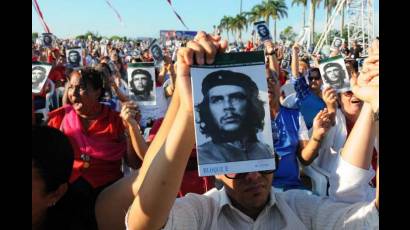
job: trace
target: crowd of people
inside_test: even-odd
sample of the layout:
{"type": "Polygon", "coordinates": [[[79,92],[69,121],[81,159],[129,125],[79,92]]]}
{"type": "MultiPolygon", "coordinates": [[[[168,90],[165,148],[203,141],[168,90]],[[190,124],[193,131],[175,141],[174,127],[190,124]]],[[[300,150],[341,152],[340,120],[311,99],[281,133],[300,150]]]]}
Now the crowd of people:
{"type": "MultiPolygon", "coordinates": [[[[269,41],[230,45],[218,35],[201,32],[174,51],[162,46],[163,63],[155,66],[154,74],[138,69],[129,74],[133,80],[129,82],[127,70],[134,64],[155,62],[147,43],[66,39],[47,36],[32,43],[32,64],[46,63],[52,66],[46,82],[39,92],[32,92],[32,229],[379,229],[378,141],[379,61],[378,40],[374,41],[360,71],[356,60],[362,50],[355,41],[351,52],[344,43],[329,56],[343,55],[349,76],[351,90],[340,92],[331,87],[323,87],[319,63],[323,56],[304,52],[297,43],[287,46],[269,41]],[[198,176],[198,165],[209,160],[196,154],[194,113],[198,111],[203,133],[213,138],[197,148],[223,161],[228,158],[243,159],[241,148],[229,148],[217,142],[227,137],[225,128],[213,116],[208,100],[213,94],[236,95],[237,107],[231,109],[243,112],[249,130],[242,130],[229,140],[247,140],[250,159],[259,159],[272,154],[277,166],[274,170],[238,173],[203,177],[198,176]],[[256,133],[248,132],[261,127],[264,119],[263,102],[258,99],[258,90],[251,78],[245,83],[236,81],[238,73],[220,70],[203,81],[203,103],[193,106],[190,69],[191,65],[205,65],[214,63],[216,54],[228,52],[247,52],[264,50],[266,76],[273,148],[256,141],[256,133]],[[303,169],[310,164],[326,172],[329,189],[325,195],[312,192],[312,182],[305,183],[303,169]],[[292,85],[296,94],[290,106],[283,104],[286,96],[280,88],[286,84],[292,85]],[[140,99],[128,95],[151,98],[154,90],[156,103],[152,105],[139,103],[140,99]],[[221,89],[215,79],[229,83],[230,87],[221,89]],[[241,93],[248,93],[256,97],[245,100],[241,93]],[[247,111],[243,109],[246,103],[251,105],[247,111]],[[70,52],[79,48],[81,54],[70,52]],[[45,108],[49,113],[37,112],[45,108]],[[215,156],[216,151],[224,154],[215,156]]],[[[38,87],[43,69],[33,66],[32,80],[33,88],[38,87]]]]}

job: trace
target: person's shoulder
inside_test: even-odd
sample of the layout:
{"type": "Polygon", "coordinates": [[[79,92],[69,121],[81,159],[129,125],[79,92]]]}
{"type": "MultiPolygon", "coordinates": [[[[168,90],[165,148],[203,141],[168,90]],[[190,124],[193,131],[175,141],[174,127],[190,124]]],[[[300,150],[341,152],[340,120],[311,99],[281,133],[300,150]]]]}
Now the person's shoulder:
{"type": "Polygon", "coordinates": [[[200,151],[204,151],[209,150],[215,147],[215,143],[211,142],[213,141],[209,141],[207,142],[206,142],[198,146],[198,150],[200,151]]]}
{"type": "Polygon", "coordinates": [[[176,204],[177,202],[179,206],[185,206],[189,204],[191,206],[202,209],[205,208],[211,211],[218,208],[222,198],[224,192],[223,190],[219,190],[215,188],[213,188],[207,192],[203,194],[192,193],[188,193],[183,197],[176,199],[176,204]]]}
{"type": "Polygon", "coordinates": [[[52,111],[48,113],[48,125],[55,128],[59,128],[63,119],[65,115],[73,109],[71,105],[66,105],[52,111]]]}

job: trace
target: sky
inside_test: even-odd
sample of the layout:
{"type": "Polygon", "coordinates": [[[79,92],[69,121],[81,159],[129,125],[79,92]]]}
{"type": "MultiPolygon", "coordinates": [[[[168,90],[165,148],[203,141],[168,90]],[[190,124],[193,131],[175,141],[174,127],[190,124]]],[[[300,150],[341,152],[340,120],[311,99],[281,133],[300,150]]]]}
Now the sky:
{"type": "MultiPolygon", "coordinates": [[[[122,18],[124,25],[121,24],[114,12],[108,5],[105,0],[37,0],[46,22],[53,34],[60,38],[67,38],[82,34],[88,31],[97,32],[101,35],[109,37],[113,35],[125,36],[133,38],[140,37],[159,37],[159,30],[186,30],[174,14],[166,0],[109,0],[117,11],[118,11],[122,18]]],[[[224,16],[234,16],[240,12],[240,0],[172,0],[172,4],[190,30],[213,32],[213,25],[218,25],[220,20],[224,16]]],[[[279,37],[279,33],[288,26],[292,26],[297,35],[302,29],[303,6],[291,6],[291,0],[285,0],[288,7],[288,17],[277,22],[277,38],[279,37]]],[[[324,29],[326,16],[322,2],[316,12],[316,17],[315,30],[320,32],[324,29]]],[[[32,32],[44,32],[36,11],[32,7],[32,32]]],[[[249,11],[253,6],[262,2],[262,0],[242,0],[242,11],[249,11]]],[[[375,10],[375,35],[379,35],[379,0],[374,0],[375,10]]],[[[244,40],[248,39],[251,32],[252,28],[248,28],[247,32],[245,31],[242,36],[244,40]]],[[[336,29],[340,28],[340,21],[336,20],[334,27],[336,29]]],[[[306,22],[308,22],[309,10],[309,4],[306,10],[306,22]]],[[[271,21],[270,26],[271,31],[273,31],[273,24],[271,21]]],[[[226,36],[225,32],[221,35],[226,36]]],[[[232,40],[232,34],[229,39],[232,40]]]]}

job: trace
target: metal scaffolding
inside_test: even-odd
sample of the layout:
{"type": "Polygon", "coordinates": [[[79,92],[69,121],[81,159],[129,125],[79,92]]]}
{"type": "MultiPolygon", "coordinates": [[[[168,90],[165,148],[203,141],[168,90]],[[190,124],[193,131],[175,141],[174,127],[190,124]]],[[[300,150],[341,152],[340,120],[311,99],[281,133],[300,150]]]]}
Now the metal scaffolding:
{"type": "Polygon", "coordinates": [[[325,27],[325,29],[320,38],[314,49],[313,53],[317,53],[321,50],[323,46],[327,36],[332,28],[336,18],[340,15],[341,11],[344,9],[343,5],[346,4],[347,8],[346,23],[348,26],[348,41],[349,49],[351,46],[351,42],[355,40],[363,47],[362,55],[367,57],[367,49],[372,40],[375,38],[374,31],[374,7],[373,0],[339,0],[330,18],[325,27]]]}
{"type": "Polygon", "coordinates": [[[347,21],[348,29],[349,49],[351,46],[351,42],[356,40],[363,48],[362,56],[367,56],[367,49],[372,41],[375,37],[374,30],[374,7],[373,0],[347,0],[347,21]]]}

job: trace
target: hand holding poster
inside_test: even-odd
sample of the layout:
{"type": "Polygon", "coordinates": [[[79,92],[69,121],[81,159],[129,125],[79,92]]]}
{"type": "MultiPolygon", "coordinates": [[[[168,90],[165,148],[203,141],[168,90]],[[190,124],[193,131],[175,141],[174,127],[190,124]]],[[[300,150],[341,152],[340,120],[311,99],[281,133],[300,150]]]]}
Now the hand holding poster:
{"type": "Polygon", "coordinates": [[[323,82],[323,87],[327,87],[329,86],[337,90],[335,92],[345,92],[350,90],[350,83],[348,71],[347,71],[344,60],[342,56],[337,56],[331,58],[325,59],[320,61],[319,67],[323,82]]]}
{"type": "Polygon", "coordinates": [[[136,101],[140,105],[156,105],[155,76],[155,68],[153,62],[147,63],[137,63],[129,64],[127,69],[128,75],[128,86],[130,90],[129,92],[129,96],[131,100],[136,101]]]}
{"type": "Polygon", "coordinates": [[[32,64],[32,93],[40,93],[44,85],[48,78],[49,73],[52,67],[52,65],[46,63],[42,63],[38,62],[39,63],[32,64]]]}
{"type": "Polygon", "coordinates": [[[270,170],[275,168],[270,116],[268,103],[267,84],[265,76],[264,52],[249,52],[245,53],[233,53],[217,55],[214,64],[210,66],[191,66],[192,85],[193,93],[193,102],[196,109],[195,116],[196,125],[195,129],[198,159],[199,175],[204,176],[223,174],[270,170]]]}

